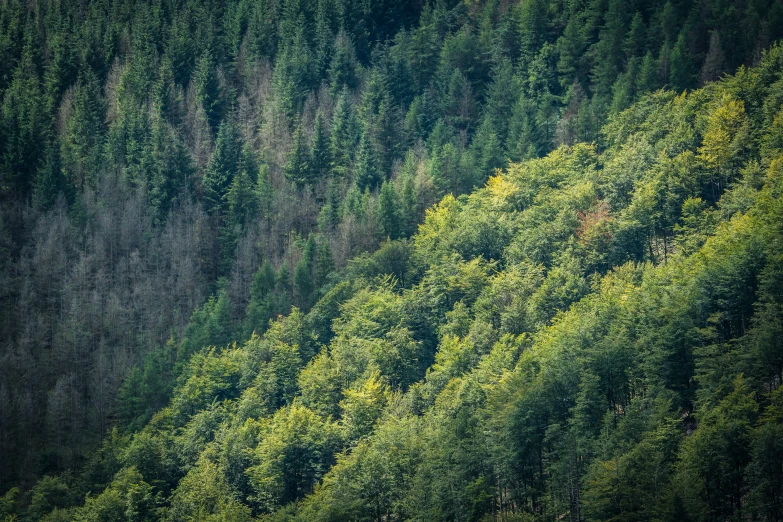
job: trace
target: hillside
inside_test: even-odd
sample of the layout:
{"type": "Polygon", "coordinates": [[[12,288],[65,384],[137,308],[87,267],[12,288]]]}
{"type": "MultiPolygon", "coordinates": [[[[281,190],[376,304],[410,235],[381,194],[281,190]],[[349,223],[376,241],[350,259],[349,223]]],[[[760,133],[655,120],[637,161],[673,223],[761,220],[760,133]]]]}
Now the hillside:
{"type": "Polygon", "coordinates": [[[79,1],[9,0],[0,7],[0,520],[379,520],[540,521],[783,520],[783,235],[783,46],[783,2],[759,0],[584,0],[390,2],[386,0],[79,1]]]}
{"type": "MultiPolygon", "coordinates": [[[[255,515],[267,520],[731,520],[780,520],[783,485],[783,403],[780,384],[783,367],[783,149],[783,47],[775,46],[755,67],[686,95],[661,90],[645,97],[612,120],[601,133],[605,148],[584,144],[562,146],[545,157],[511,164],[470,195],[442,198],[410,240],[392,241],[350,263],[343,278],[306,315],[296,309],[244,343],[200,350],[183,367],[171,400],[138,432],[112,431],[79,475],[39,481],[21,518],[36,518],[59,505],[45,520],[248,520],[255,515]]],[[[140,384],[123,396],[143,392],[140,384]]]]}

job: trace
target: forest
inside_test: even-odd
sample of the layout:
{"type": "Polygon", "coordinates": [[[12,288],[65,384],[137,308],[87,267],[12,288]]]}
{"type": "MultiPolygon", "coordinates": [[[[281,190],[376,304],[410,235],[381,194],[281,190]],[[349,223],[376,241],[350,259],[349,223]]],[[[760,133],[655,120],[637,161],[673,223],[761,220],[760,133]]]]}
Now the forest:
{"type": "Polygon", "coordinates": [[[119,521],[266,521],[653,522],[783,521],[783,41],[782,0],[0,0],[0,522],[119,521]]]}

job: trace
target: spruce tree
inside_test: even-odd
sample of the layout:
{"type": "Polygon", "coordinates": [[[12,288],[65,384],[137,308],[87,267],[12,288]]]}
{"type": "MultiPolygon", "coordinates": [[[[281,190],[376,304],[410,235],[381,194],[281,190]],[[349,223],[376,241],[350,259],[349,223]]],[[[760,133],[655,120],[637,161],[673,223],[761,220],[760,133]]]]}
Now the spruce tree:
{"type": "Polygon", "coordinates": [[[685,32],[681,32],[669,56],[669,87],[675,90],[680,91],[694,87],[695,74],[692,58],[687,47],[687,41],[685,32]]]}
{"type": "Polygon", "coordinates": [[[301,187],[311,182],[310,157],[309,149],[302,130],[301,126],[297,126],[292,138],[292,144],[287,156],[286,163],[283,170],[284,175],[289,181],[294,183],[301,187]]]}
{"type": "Polygon", "coordinates": [[[33,205],[40,210],[49,210],[54,206],[60,194],[68,196],[68,190],[67,181],[62,172],[60,165],[58,152],[55,146],[50,144],[45,150],[43,165],[39,170],[34,181],[32,197],[33,205]]]}
{"type": "Polygon", "coordinates": [[[352,42],[350,38],[342,29],[338,34],[335,40],[333,49],[333,54],[328,72],[330,91],[334,95],[344,89],[352,90],[357,86],[356,67],[356,59],[352,42]]]}
{"type": "Polygon", "coordinates": [[[210,51],[206,51],[201,57],[198,62],[194,74],[194,81],[197,98],[204,110],[209,124],[213,131],[218,128],[223,112],[220,84],[217,77],[215,61],[210,51]]]}
{"type": "Polygon", "coordinates": [[[379,170],[376,155],[376,151],[366,133],[362,135],[357,154],[356,163],[354,169],[354,183],[361,193],[368,189],[372,191],[377,187],[381,180],[382,176],[379,170]]]}
{"type": "Polygon", "coordinates": [[[354,150],[356,141],[355,134],[353,116],[351,110],[350,103],[347,97],[347,92],[344,90],[339,97],[335,108],[331,126],[330,139],[330,153],[332,174],[339,179],[347,177],[348,170],[352,163],[354,150]]]}
{"type": "Polygon", "coordinates": [[[225,213],[227,209],[227,194],[231,186],[239,164],[241,147],[239,130],[231,118],[225,120],[220,124],[214,152],[204,174],[202,185],[206,210],[211,213],[225,213]]]}
{"type": "Polygon", "coordinates": [[[3,95],[2,111],[0,117],[0,198],[16,194],[28,194],[35,174],[38,170],[47,134],[46,109],[42,94],[40,78],[36,64],[37,47],[31,43],[26,43],[18,64],[12,75],[11,83],[3,95]]]}
{"type": "Polygon", "coordinates": [[[327,179],[330,173],[331,156],[329,140],[330,138],[322,112],[319,111],[316,115],[311,143],[310,164],[310,170],[312,181],[315,182],[327,179]]]}
{"type": "Polygon", "coordinates": [[[400,227],[400,213],[398,197],[394,184],[389,181],[385,181],[381,187],[378,199],[378,218],[381,235],[383,238],[396,239],[399,237],[400,227]]]}

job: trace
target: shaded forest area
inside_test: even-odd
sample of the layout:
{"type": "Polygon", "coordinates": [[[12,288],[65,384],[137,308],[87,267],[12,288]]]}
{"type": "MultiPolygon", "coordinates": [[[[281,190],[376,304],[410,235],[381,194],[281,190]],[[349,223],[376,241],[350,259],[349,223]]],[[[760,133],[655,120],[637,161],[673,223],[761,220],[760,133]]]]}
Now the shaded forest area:
{"type": "Polygon", "coordinates": [[[783,436],[781,429],[781,178],[783,51],[771,44],[783,35],[783,2],[683,1],[361,2],[348,0],[7,2],[0,5],[0,329],[0,516],[25,520],[249,520],[524,520],[779,520],[783,515],[783,436]]]}

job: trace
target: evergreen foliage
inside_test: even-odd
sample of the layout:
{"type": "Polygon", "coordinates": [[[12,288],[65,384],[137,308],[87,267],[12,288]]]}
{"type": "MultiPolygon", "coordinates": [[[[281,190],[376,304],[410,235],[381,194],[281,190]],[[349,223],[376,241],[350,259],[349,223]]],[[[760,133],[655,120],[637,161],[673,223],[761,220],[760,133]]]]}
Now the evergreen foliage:
{"type": "Polygon", "coordinates": [[[305,0],[7,2],[0,6],[0,518],[11,520],[673,520],[780,520],[783,515],[783,285],[783,111],[783,6],[774,0],[650,0],[645,2],[305,0]]]}

